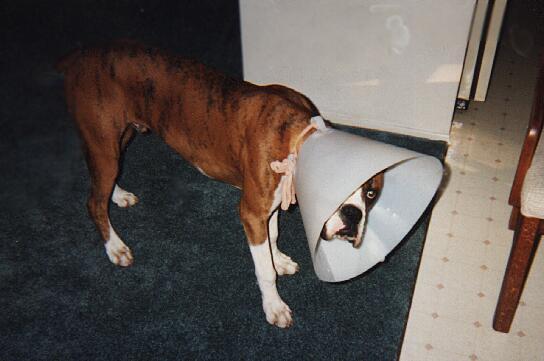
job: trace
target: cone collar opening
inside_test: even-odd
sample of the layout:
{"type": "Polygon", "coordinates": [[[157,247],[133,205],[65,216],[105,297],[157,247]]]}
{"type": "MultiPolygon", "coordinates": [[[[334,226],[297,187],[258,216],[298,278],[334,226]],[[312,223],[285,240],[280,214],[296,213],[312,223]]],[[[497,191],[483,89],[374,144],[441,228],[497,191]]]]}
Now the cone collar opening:
{"type": "Polygon", "coordinates": [[[303,144],[298,157],[295,182],[297,197],[316,274],[322,281],[335,282],[343,281],[357,276],[384,260],[386,255],[391,252],[410,230],[417,221],[435,194],[442,177],[442,165],[436,158],[340,131],[328,128],[314,132],[303,144]],[[380,172],[384,172],[384,181],[383,188],[379,197],[368,214],[362,242],[360,248],[354,248],[350,242],[338,239],[327,241],[320,238],[321,231],[325,223],[359,187],[380,172]]]}

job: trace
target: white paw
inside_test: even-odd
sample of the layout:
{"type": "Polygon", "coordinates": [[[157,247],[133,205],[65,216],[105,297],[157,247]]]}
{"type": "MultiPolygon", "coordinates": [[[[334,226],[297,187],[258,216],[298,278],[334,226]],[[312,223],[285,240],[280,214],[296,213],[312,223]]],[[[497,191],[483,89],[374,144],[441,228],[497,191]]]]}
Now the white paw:
{"type": "Polygon", "coordinates": [[[273,259],[274,264],[276,271],[278,275],[291,275],[295,273],[300,269],[297,263],[293,261],[290,257],[284,254],[278,250],[278,251],[274,252],[273,259]]]}
{"type": "Polygon", "coordinates": [[[121,240],[116,237],[112,237],[110,240],[105,243],[106,252],[111,262],[119,266],[125,267],[130,266],[133,262],[133,257],[129,247],[124,244],[121,240]]]}
{"type": "Polygon", "coordinates": [[[292,316],[292,312],[287,304],[285,304],[281,299],[277,299],[272,301],[263,301],[263,309],[266,315],[267,322],[278,327],[282,328],[286,328],[290,327],[293,323],[292,316]]]}
{"type": "Polygon", "coordinates": [[[126,208],[134,205],[139,201],[137,196],[132,193],[125,190],[121,188],[117,185],[116,184],[111,198],[114,203],[118,206],[122,208],[126,208]]]}

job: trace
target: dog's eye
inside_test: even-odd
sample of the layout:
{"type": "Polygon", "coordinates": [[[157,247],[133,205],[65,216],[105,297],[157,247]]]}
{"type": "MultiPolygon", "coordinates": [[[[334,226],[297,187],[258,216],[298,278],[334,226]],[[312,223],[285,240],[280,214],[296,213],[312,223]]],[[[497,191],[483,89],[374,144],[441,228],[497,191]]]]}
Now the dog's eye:
{"type": "Polygon", "coordinates": [[[376,191],[372,190],[366,192],[366,197],[370,199],[374,199],[376,195],[376,191]]]}

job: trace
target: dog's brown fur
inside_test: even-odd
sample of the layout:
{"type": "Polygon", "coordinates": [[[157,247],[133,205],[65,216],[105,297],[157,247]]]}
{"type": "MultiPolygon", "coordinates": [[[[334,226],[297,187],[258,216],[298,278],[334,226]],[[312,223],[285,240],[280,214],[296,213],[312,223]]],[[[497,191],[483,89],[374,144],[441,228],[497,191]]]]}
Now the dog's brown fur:
{"type": "Polygon", "coordinates": [[[308,124],[311,117],[318,113],[308,99],[294,90],[279,85],[259,86],[230,78],[197,62],[133,43],[123,42],[104,47],[76,51],[61,60],[57,68],[65,74],[65,90],[68,107],[76,121],[82,140],[91,179],[91,190],[88,202],[88,209],[103,239],[108,240],[109,221],[108,212],[109,200],[118,174],[120,157],[127,144],[137,131],[150,130],[158,134],[177,152],[212,178],[229,183],[243,190],[239,206],[240,216],[250,244],[260,244],[267,239],[267,227],[275,190],[281,178],[270,169],[270,162],[283,159],[294,150],[296,137],[308,124]]]}

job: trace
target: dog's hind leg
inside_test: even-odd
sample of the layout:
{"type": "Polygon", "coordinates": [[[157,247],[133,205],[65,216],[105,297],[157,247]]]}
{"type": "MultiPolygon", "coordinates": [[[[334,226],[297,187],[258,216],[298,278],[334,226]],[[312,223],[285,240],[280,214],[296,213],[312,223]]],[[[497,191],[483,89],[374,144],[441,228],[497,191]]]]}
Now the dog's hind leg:
{"type": "Polygon", "coordinates": [[[112,263],[122,266],[128,266],[132,264],[133,258],[130,250],[119,237],[113,228],[110,221],[108,212],[109,206],[109,199],[113,192],[116,179],[118,175],[121,149],[120,144],[121,136],[121,132],[116,129],[113,122],[105,129],[107,123],[98,124],[98,122],[84,122],[91,126],[80,128],[81,133],[85,146],[87,164],[90,172],[91,190],[87,205],[90,215],[97,227],[101,236],[105,243],[106,252],[112,263]],[[99,128],[93,127],[92,124],[96,124],[99,128]]]}

